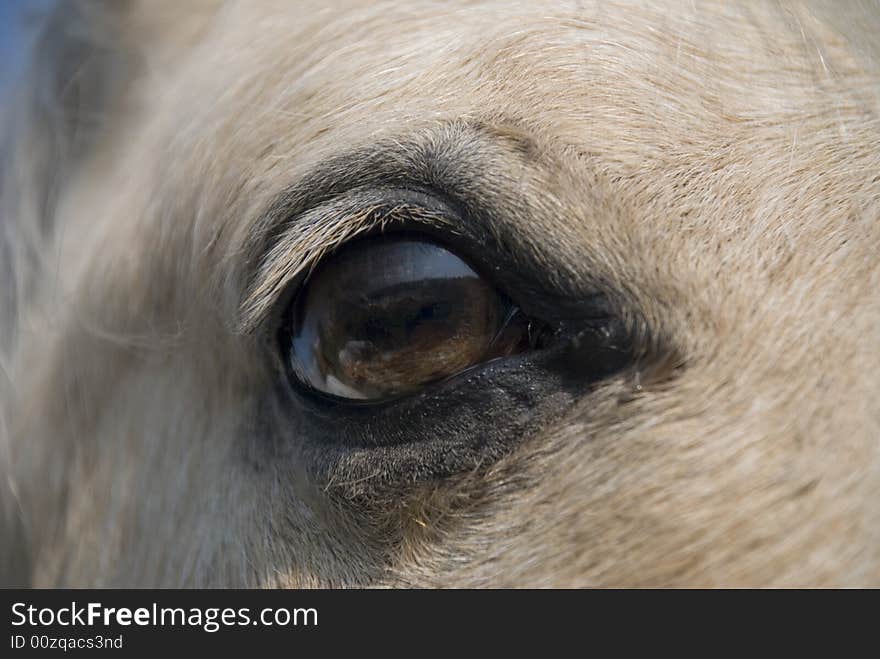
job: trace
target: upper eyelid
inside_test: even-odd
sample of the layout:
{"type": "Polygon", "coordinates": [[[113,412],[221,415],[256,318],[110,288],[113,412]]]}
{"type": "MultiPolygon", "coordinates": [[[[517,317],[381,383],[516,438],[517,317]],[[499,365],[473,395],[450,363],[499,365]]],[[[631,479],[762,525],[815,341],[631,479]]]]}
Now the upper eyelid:
{"type": "Polygon", "coordinates": [[[292,186],[275,197],[262,215],[240,234],[233,247],[240,296],[235,304],[233,326],[238,333],[255,333],[272,316],[294,281],[301,278],[322,256],[349,239],[382,225],[377,209],[388,213],[394,194],[403,194],[414,203],[410,208],[423,216],[432,209],[439,210],[434,222],[448,220],[433,237],[444,243],[447,237],[464,249],[464,255],[485,263],[487,273],[501,277],[497,283],[523,294],[520,306],[533,315],[566,313],[576,318],[595,313],[596,302],[616,289],[604,276],[603,259],[585,254],[581,280],[560,278],[557,273],[566,267],[548,244],[539,250],[540,241],[516,238],[521,228],[530,227],[529,213],[547,213],[548,203],[535,206],[518,193],[523,174],[548,169],[543,152],[529,141],[527,132],[513,124],[491,124],[469,121],[451,121],[402,139],[387,139],[334,156],[309,170],[292,186]]]}
{"type": "Polygon", "coordinates": [[[235,250],[245,263],[259,263],[255,272],[245,272],[243,296],[239,303],[234,326],[239,333],[251,333],[262,323],[291,280],[301,274],[335,246],[375,226],[370,217],[377,194],[384,189],[431,190],[444,189],[447,176],[455,177],[460,171],[480,171],[481,151],[493,141],[475,126],[465,122],[455,121],[407,140],[391,139],[342,154],[323,163],[304,175],[296,184],[279,195],[263,215],[244,234],[245,242],[235,250]]]}
{"type": "Polygon", "coordinates": [[[443,228],[455,232],[453,210],[443,207],[427,208],[378,190],[355,190],[309,210],[288,225],[263,259],[252,284],[249,288],[239,310],[239,331],[246,333],[253,332],[273,309],[292,281],[311,271],[324,256],[343,244],[357,237],[380,230],[392,222],[406,220],[414,221],[425,227],[443,228]]]}

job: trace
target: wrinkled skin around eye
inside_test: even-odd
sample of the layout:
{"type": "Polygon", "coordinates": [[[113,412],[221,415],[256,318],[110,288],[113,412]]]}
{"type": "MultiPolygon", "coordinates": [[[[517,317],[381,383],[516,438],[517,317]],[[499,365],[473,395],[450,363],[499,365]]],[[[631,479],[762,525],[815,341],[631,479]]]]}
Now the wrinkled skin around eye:
{"type": "Polygon", "coordinates": [[[427,383],[449,377],[487,359],[512,353],[520,346],[524,332],[513,328],[508,322],[515,310],[491,285],[455,254],[433,243],[400,237],[363,241],[342,250],[324,263],[303,289],[294,303],[291,325],[290,362],[294,375],[316,391],[348,399],[383,400],[414,392],[427,383]]]}

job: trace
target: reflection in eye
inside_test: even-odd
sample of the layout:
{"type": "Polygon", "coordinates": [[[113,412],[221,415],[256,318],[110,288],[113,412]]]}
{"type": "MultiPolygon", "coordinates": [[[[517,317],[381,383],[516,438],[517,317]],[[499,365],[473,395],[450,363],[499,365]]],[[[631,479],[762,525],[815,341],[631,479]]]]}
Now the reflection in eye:
{"type": "Polygon", "coordinates": [[[316,391],[348,399],[383,400],[414,392],[425,384],[452,376],[483,361],[519,352],[529,347],[529,323],[516,308],[459,257],[440,246],[411,237],[393,237],[361,241],[330,257],[315,273],[294,302],[291,322],[290,365],[295,376],[316,391]]]}

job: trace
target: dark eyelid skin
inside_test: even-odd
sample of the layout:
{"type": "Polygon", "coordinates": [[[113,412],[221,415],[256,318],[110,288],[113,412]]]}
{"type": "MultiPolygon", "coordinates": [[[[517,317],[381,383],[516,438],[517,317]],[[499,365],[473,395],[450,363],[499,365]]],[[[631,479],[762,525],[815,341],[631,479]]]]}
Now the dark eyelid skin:
{"type": "MultiPolygon", "coordinates": [[[[490,276],[530,315],[575,319],[611,314],[609,290],[596,268],[595,282],[579,282],[575,288],[567,277],[547,277],[561,265],[530,250],[516,247],[515,227],[505,216],[511,212],[493,201],[504,196],[506,205],[525,213],[513,190],[501,190],[501,176],[493,173],[493,159],[517,159],[522,167],[531,167],[526,149],[513,149],[483,128],[460,122],[448,127],[443,139],[430,135],[405,143],[397,141],[342,155],[325,163],[278,196],[251,231],[250,261],[262,264],[258,272],[246,275],[249,282],[242,305],[240,328],[251,332],[264,319],[261,313],[278,300],[263,300],[259,312],[253,308],[254,292],[271,276],[281,279],[273,270],[285,267],[283,244],[302,242],[307,232],[320,232],[335,221],[343,242],[349,239],[346,224],[348,217],[360,219],[358,230],[365,234],[382,230],[419,230],[456,250],[490,276]],[[373,210],[373,216],[365,221],[358,217],[366,207],[373,210]]],[[[275,296],[283,288],[288,294],[296,282],[290,276],[283,287],[275,285],[275,296]]]]}

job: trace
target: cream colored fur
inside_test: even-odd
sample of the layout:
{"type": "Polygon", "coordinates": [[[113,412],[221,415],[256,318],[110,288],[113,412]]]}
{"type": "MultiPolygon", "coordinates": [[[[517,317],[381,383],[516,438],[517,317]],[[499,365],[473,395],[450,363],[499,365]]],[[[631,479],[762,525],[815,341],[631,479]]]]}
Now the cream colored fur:
{"type": "Polygon", "coordinates": [[[88,141],[69,162],[38,164],[40,132],[27,112],[16,124],[2,207],[12,302],[4,310],[2,424],[7,581],[46,586],[609,586],[880,586],[880,293],[880,8],[872,3],[510,2],[467,3],[133,2],[100,15],[94,37],[119,64],[88,141]],[[283,278],[311,263],[351,226],[285,243],[291,266],[255,288],[244,274],[261,257],[248,248],[263,209],[278,193],[331,157],[381,142],[449,136],[461,122],[478,122],[504,139],[530,145],[536,167],[523,167],[514,147],[498,147],[491,176],[518,189],[540,213],[530,222],[509,218],[521,247],[562,260],[573,280],[607,282],[642,310],[649,326],[671,338],[684,360],[674,377],[614,378],[498,464],[418,487],[365,512],[353,511],[310,483],[303,467],[282,462],[256,469],[249,457],[261,433],[260,398],[276,382],[247,324],[269,308],[283,278]],[[52,204],[44,204],[47,170],[61,182],[52,204]]]}

